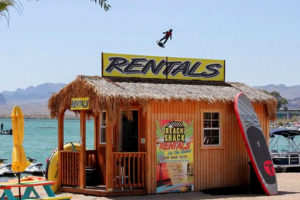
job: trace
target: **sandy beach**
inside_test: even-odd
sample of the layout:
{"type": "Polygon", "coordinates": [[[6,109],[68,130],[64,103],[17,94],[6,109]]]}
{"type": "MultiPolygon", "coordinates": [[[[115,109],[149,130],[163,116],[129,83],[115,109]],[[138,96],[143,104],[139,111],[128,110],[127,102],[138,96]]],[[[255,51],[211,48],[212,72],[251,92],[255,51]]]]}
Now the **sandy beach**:
{"type": "MultiPolygon", "coordinates": [[[[159,199],[169,200],[190,199],[188,200],[207,199],[212,199],[210,200],[217,199],[215,200],[224,199],[230,200],[237,199],[247,200],[250,199],[254,199],[261,200],[259,199],[270,200],[293,200],[300,199],[300,173],[278,173],[277,176],[278,185],[279,191],[278,195],[274,196],[259,195],[253,194],[229,195],[215,195],[205,194],[202,192],[177,193],[170,194],[156,195],[133,196],[121,197],[100,197],[80,195],[79,194],[63,193],[57,195],[67,196],[71,195],[73,200],[97,200],[114,199],[119,200],[146,199],[161,200],[159,199]]],[[[39,192],[43,197],[47,195],[43,192],[43,188],[38,187],[39,192]]],[[[14,193],[18,193],[15,190],[14,193]]]]}

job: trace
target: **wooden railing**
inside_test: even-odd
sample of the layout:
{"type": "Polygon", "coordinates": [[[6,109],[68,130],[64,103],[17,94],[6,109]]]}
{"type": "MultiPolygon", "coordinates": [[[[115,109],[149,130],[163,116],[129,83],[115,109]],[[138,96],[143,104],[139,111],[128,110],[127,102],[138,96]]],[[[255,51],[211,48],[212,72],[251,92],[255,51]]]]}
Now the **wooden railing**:
{"type": "Polygon", "coordinates": [[[113,154],[114,170],[114,188],[128,189],[139,188],[145,187],[145,157],[146,153],[144,152],[114,152],[113,154]]]}
{"type": "MultiPolygon", "coordinates": [[[[78,186],[79,184],[79,172],[80,156],[80,152],[78,151],[60,151],[60,155],[61,163],[60,161],[61,177],[61,185],[68,186],[78,186]]],[[[86,150],[86,167],[89,168],[96,168],[96,159],[97,151],[95,150],[86,150]]]]}
{"type": "Polygon", "coordinates": [[[60,157],[61,161],[59,162],[60,164],[61,181],[61,185],[70,186],[78,186],[79,184],[79,151],[60,151],[60,157]]]}
{"type": "MultiPolygon", "coordinates": [[[[119,189],[119,188],[124,189],[142,188],[145,187],[145,152],[113,152],[114,180],[114,188],[119,189]]],[[[61,161],[59,162],[61,171],[60,173],[61,181],[61,185],[66,186],[79,186],[79,173],[80,155],[80,151],[59,151],[61,161]]],[[[96,150],[86,150],[86,167],[95,168],[97,164],[96,154],[96,150]]]]}

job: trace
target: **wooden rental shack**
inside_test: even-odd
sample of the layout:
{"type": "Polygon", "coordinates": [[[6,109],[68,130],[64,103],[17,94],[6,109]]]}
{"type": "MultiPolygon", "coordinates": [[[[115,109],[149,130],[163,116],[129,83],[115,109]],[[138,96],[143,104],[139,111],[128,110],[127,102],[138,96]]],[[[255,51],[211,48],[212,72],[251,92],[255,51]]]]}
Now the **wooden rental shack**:
{"type": "MultiPolygon", "coordinates": [[[[234,111],[234,100],[236,95],[242,91],[250,98],[256,111],[267,141],[269,130],[269,122],[275,118],[276,100],[272,97],[259,90],[240,83],[225,83],[225,70],[216,66],[217,61],[202,60],[197,69],[191,70],[197,63],[194,58],[186,68],[182,67],[183,63],[189,62],[181,59],[137,56],[104,54],[102,65],[103,69],[102,75],[107,77],[91,76],[79,76],[50,98],[48,105],[52,116],[58,118],[58,147],[59,155],[58,180],[59,190],[69,192],[105,196],[149,194],[179,191],[197,191],[212,188],[240,186],[249,186],[250,180],[249,158],[245,147],[234,111]],[[80,151],[64,151],[64,112],[71,109],[80,115],[80,151]],[[178,70],[177,75],[181,73],[184,80],[175,80],[176,72],[170,70],[165,79],[160,77],[156,79],[143,78],[140,72],[136,78],[132,72],[139,73],[137,69],[143,70],[152,59],[156,62],[147,69],[154,75],[157,66],[168,67],[170,63],[176,61],[178,70]],[[185,80],[184,78],[199,71],[203,64],[207,74],[218,69],[224,80],[212,80],[208,77],[204,80],[185,80]],[[86,119],[91,117],[94,121],[94,150],[86,150],[86,119]],[[109,72],[114,72],[113,76],[109,78],[109,72]],[[216,65],[209,69],[208,65],[216,65]],[[120,77],[115,73],[123,73],[120,77]]],[[[225,60],[219,65],[225,68],[225,60]]],[[[177,69],[175,63],[172,69],[177,69]]]]}

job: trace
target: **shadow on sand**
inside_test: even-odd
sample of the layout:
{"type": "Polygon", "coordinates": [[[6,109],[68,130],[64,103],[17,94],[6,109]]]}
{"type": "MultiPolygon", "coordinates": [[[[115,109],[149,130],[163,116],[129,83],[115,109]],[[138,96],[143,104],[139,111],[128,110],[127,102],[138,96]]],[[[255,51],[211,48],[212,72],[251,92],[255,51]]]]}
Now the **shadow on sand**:
{"type": "MultiPolygon", "coordinates": [[[[200,192],[175,193],[161,194],[152,195],[136,196],[113,197],[111,197],[107,199],[118,200],[130,200],[134,199],[141,200],[139,199],[171,200],[177,200],[186,199],[191,200],[196,199],[194,200],[205,199],[217,199],[238,198],[243,198],[260,197],[264,197],[269,200],[269,196],[260,193],[251,193],[250,189],[244,188],[239,188],[233,187],[231,188],[221,188],[205,190],[200,192]]],[[[282,196],[287,195],[296,194],[300,193],[300,192],[279,191],[277,196],[282,196]]]]}

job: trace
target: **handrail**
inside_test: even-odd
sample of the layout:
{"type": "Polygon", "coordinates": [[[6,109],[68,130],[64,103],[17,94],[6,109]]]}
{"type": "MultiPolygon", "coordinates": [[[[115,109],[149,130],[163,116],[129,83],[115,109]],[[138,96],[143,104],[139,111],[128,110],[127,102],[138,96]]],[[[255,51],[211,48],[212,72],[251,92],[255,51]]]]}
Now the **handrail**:
{"type": "MultiPolygon", "coordinates": [[[[290,153],[271,153],[272,160],[273,159],[285,159],[289,162],[286,164],[276,164],[274,163],[274,165],[279,166],[292,166],[296,165],[299,166],[300,164],[300,154],[298,153],[294,153],[288,152],[290,153]],[[291,162],[292,158],[294,161],[293,161],[294,163],[291,162]],[[295,164],[295,161],[299,161],[298,162],[298,163],[296,162],[295,164]]],[[[272,161],[274,162],[274,160],[272,161]]]]}
{"type": "Polygon", "coordinates": [[[113,170],[114,176],[114,188],[118,189],[119,188],[123,189],[126,188],[131,189],[136,188],[140,188],[145,187],[145,160],[146,152],[113,152],[114,172],[113,170]]]}

